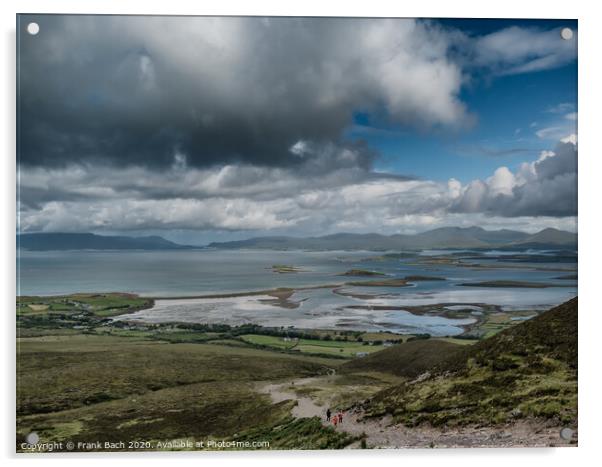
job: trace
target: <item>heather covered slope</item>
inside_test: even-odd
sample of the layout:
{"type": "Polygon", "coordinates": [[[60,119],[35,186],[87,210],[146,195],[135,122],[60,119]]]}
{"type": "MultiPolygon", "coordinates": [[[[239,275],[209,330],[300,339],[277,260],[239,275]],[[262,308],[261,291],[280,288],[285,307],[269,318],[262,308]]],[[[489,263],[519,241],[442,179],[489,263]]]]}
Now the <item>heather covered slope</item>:
{"type": "Polygon", "coordinates": [[[393,346],[389,348],[358,359],[352,360],[345,364],[339,369],[339,373],[350,373],[364,371],[376,371],[389,373],[402,377],[414,378],[444,361],[445,361],[462,351],[463,346],[443,341],[427,339],[411,341],[393,346]]]}
{"type": "Polygon", "coordinates": [[[434,425],[493,424],[506,422],[526,417],[547,419],[563,425],[576,425],[577,419],[577,297],[531,320],[504,331],[473,346],[463,348],[437,364],[428,372],[415,379],[382,391],[362,405],[367,416],[381,416],[391,413],[396,421],[412,426],[426,422],[434,425]]]}

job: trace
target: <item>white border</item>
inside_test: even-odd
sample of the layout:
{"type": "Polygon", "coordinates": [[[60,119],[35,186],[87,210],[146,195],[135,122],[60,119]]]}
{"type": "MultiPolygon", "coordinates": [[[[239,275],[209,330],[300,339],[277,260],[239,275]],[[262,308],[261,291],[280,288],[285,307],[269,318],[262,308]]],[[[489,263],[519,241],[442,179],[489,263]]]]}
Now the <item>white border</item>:
{"type": "Polygon", "coordinates": [[[596,14],[595,2],[548,0],[544,2],[528,2],[524,0],[501,0],[494,2],[463,0],[444,1],[424,0],[417,2],[387,2],[383,0],[344,1],[306,0],[302,1],[226,0],[211,3],[199,1],[167,0],[100,0],[74,1],[11,0],[0,3],[3,46],[0,73],[3,108],[0,113],[3,144],[1,174],[2,224],[0,245],[2,249],[2,308],[4,339],[1,345],[5,371],[2,386],[3,419],[0,428],[0,443],[2,455],[9,463],[18,462],[23,465],[41,461],[50,465],[78,464],[103,465],[107,462],[143,462],[148,465],[163,465],[167,462],[188,463],[222,463],[232,465],[293,467],[316,463],[339,466],[362,465],[380,463],[450,466],[484,465],[489,466],[530,463],[544,463],[548,466],[573,464],[586,465],[594,462],[600,429],[599,368],[601,317],[602,309],[596,293],[600,280],[600,203],[602,196],[598,179],[602,173],[599,135],[602,79],[599,57],[602,40],[602,18],[596,14]],[[579,448],[545,449],[481,449],[477,450],[312,452],[238,453],[201,453],[179,454],[160,453],[127,455],[115,454],[20,456],[14,454],[14,391],[15,197],[15,13],[68,13],[254,15],[443,17],[579,18],[579,142],[581,158],[579,166],[579,281],[580,307],[579,448]]]}

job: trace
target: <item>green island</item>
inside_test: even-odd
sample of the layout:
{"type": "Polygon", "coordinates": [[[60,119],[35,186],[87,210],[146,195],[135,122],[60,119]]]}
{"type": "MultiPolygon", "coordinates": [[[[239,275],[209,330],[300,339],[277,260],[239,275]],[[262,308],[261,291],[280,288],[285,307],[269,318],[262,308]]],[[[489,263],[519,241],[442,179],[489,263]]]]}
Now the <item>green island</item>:
{"type": "Polygon", "coordinates": [[[271,266],[272,271],[281,274],[286,274],[302,272],[303,270],[300,268],[291,265],[277,264],[276,264],[271,266]]]}
{"type": "Polygon", "coordinates": [[[369,270],[359,269],[351,269],[339,275],[344,276],[351,276],[364,277],[381,276],[385,276],[385,274],[383,273],[369,270]]]}
{"type": "Polygon", "coordinates": [[[356,281],[348,282],[345,284],[351,286],[364,287],[404,287],[410,285],[407,280],[403,279],[382,279],[384,280],[362,281],[356,281]]]}
{"type": "Polygon", "coordinates": [[[405,276],[403,279],[409,282],[430,281],[445,281],[446,279],[447,278],[437,276],[415,275],[411,275],[409,276],[405,276]]]}

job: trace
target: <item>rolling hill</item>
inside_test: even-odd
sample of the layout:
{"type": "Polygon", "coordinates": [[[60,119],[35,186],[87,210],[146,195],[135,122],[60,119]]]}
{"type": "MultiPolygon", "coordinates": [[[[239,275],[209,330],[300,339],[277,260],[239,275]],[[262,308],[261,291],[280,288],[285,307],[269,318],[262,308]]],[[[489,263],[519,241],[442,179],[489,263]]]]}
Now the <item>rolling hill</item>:
{"type": "Polygon", "coordinates": [[[514,241],[513,244],[524,247],[529,247],[541,245],[549,245],[549,246],[577,244],[577,234],[550,228],[547,228],[535,234],[519,240],[514,241]]]}
{"type": "Polygon", "coordinates": [[[397,234],[388,236],[374,233],[364,234],[341,233],[318,237],[309,237],[305,238],[281,236],[273,237],[256,237],[245,240],[226,242],[215,242],[207,245],[212,248],[225,249],[240,249],[244,248],[285,250],[290,249],[329,250],[354,250],[358,249],[373,250],[415,250],[445,248],[468,249],[501,249],[552,248],[575,249],[577,245],[577,235],[572,233],[553,229],[546,229],[534,235],[523,232],[504,229],[491,231],[478,227],[461,228],[457,227],[444,227],[412,235],[397,234]]]}
{"type": "MultiPolygon", "coordinates": [[[[576,298],[472,346],[466,346],[435,363],[432,368],[418,378],[384,390],[362,404],[366,417],[390,415],[397,421],[409,426],[428,423],[434,426],[451,425],[504,423],[525,417],[543,419],[570,426],[577,425],[577,341],[578,303],[576,298]]],[[[377,353],[371,356],[378,367],[381,363],[377,353]]],[[[403,369],[405,363],[395,362],[396,367],[403,369]]]]}
{"type": "Polygon", "coordinates": [[[352,360],[339,367],[339,373],[351,373],[361,371],[377,371],[392,374],[403,377],[414,378],[429,370],[441,362],[450,358],[455,354],[461,352],[463,346],[443,341],[426,339],[428,340],[417,340],[399,344],[361,358],[352,360]]]}
{"type": "MultiPolygon", "coordinates": [[[[208,247],[218,249],[259,249],[292,250],[298,249],[313,250],[371,250],[375,251],[402,250],[416,251],[426,249],[448,248],[453,249],[512,249],[519,250],[530,248],[575,250],[577,246],[577,234],[553,229],[546,229],[533,235],[527,233],[505,229],[492,231],[477,227],[444,227],[412,235],[395,234],[390,236],[374,233],[363,234],[341,233],[317,237],[265,236],[236,241],[222,242],[212,242],[208,247]]],[[[131,249],[154,250],[200,248],[175,243],[158,236],[135,237],[123,236],[108,236],[89,233],[30,233],[17,235],[17,241],[20,247],[27,250],[76,250],[80,249],[103,250],[126,250],[131,249]]]]}

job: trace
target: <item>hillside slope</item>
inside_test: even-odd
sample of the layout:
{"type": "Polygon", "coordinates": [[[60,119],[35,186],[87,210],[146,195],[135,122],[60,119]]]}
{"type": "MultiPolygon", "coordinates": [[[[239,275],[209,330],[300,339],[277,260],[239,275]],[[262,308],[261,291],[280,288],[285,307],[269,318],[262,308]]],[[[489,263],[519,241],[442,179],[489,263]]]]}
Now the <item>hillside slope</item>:
{"type": "Polygon", "coordinates": [[[577,242],[577,234],[552,228],[547,228],[526,238],[515,241],[513,245],[524,247],[524,246],[531,247],[545,246],[546,245],[552,247],[559,245],[567,246],[571,245],[576,248],[577,242]]]}
{"type": "Polygon", "coordinates": [[[397,345],[361,358],[352,360],[339,367],[339,373],[349,373],[361,371],[376,371],[388,373],[403,377],[414,378],[429,370],[441,362],[447,360],[463,350],[463,346],[443,341],[429,340],[412,341],[397,345]]]}
{"type": "Polygon", "coordinates": [[[560,424],[575,425],[577,416],[577,297],[532,319],[504,331],[473,346],[466,347],[433,367],[431,371],[412,381],[384,390],[365,402],[362,407],[367,417],[391,414],[395,420],[409,426],[414,426],[425,422],[434,425],[493,424],[506,422],[524,417],[548,419],[560,424]]]}

